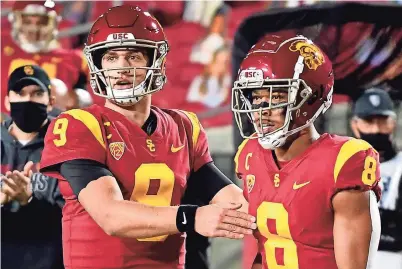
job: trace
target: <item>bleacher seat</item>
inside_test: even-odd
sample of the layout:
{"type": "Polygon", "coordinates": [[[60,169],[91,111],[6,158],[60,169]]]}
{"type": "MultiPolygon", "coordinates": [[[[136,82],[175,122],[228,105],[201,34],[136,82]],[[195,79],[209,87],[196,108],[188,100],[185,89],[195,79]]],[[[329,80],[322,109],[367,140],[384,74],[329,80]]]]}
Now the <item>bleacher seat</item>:
{"type": "Polygon", "coordinates": [[[200,25],[201,24],[195,23],[182,21],[164,29],[169,43],[171,47],[181,46],[186,44],[192,46],[200,39],[207,34],[207,29],[200,25]]]}
{"type": "Polygon", "coordinates": [[[175,68],[175,79],[174,83],[179,85],[182,87],[188,88],[191,84],[195,77],[202,74],[204,71],[205,66],[201,64],[190,63],[186,63],[182,65],[175,68]]]}
{"type": "Polygon", "coordinates": [[[229,16],[228,27],[228,37],[231,38],[233,37],[237,29],[240,25],[243,20],[247,17],[254,13],[259,12],[264,10],[266,3],[265,1],[252,1],[248,2],[244,1],[240,1],[240,2],[241,3],[234,2],[234,3],[230,5],[232,6],[228,15],[229,16]]]}

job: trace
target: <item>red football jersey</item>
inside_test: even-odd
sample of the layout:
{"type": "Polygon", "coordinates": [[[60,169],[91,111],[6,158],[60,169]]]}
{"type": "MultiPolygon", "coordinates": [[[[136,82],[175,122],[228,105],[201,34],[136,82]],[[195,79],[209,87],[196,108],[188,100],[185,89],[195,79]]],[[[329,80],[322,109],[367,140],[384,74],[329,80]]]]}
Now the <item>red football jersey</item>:
{"type": "MultiPolygon", "coordinates": [[[[55,119],[49,127],[41,160],[41,169],[73,159],[89,159],[105,164],[117,179],[125,199],[156,206],[172,206],[179,205],[191,171],[195,171],[212,160],[209,152],[206,136],[195,114],[176,110],[164,110],[152,107],[153,112],[157,118],[157,128],[150,137],[139,127],[117,112],[97,105],[93,105],[85,109],[76,109],[65,112],[55,119]]],[[[63,211],[63,238],[64,262],[67,268],[157,268],[170,269],[184,268],[184,235],[180,234],[139,240],[114,237],[108,235],[100,228],[79,203],[68,182],[53,171],[45,174],[59,178],[60,189],[66,201],[63,211]]]]}
{"type": "Polygon", "coordinates": [[[3,34],[1,42],[2,60],[1,65],[2,85],[1,83],[2,90],[1,111],[4,113],[9,113],[5,110],[4,103],[4,98],[7,94],[8,77],[15,69],[21,66],[30,64],[33,65],[39,65],[44,69],[51,79],[56,78],[62,80],[66,85],[69,90],[72,90],[74,85],[76,84],[79,79],[80,73],[88,74],[86,61],[81,51],[73,50],[56,49],[45,53],[39,53],[31,54],[24,51],[15,43],[9,34],[3,34]]]}
{"type": "Polygon", "coordinates": [[[256,216],[258,228],[254,235],[258,242],[258,247],[262,256],[263,268],[272,269],[286,268],[297,269],[309,269],[314,268],[337,269],[335,258],[333,233],[334,215],[331,198],[341,190],[350,189],[373,190],[379,200],[380,192],[378,184],[380,177],[378,154],[366,141],[345,137],[324,134],[316,141],[302,154],[278,169],[272,155],[272,151],[263,149],[256,139],[243,141],[235,158],[236,164],[236,171],[244,183],[244,192],[249,201],[249,213],[256,216]]]}

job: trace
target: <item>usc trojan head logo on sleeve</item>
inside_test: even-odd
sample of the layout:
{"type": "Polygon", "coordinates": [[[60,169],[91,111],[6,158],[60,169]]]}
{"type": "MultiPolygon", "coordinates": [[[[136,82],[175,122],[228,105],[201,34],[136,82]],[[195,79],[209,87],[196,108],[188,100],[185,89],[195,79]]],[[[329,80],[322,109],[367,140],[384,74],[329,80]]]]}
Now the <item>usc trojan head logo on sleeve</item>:
{"type": "Polygon", "coordinates": [[[28,65],[24,67],[24,71],[26,75],[33,75],[34,73],[33,67],[29,65],[28,65]]]}
{"type": "Polygon", "coordinates": [[[316,45],[307,43],[305,40],[298,40],[293,42],[289,48],[290,50],[294,52],[299,51],[301,56],[303,56],[305,65],[310,69],[316,70],[318,66],[322,65],[325,60],[323,55],[319,48],[316,45]]]}
{"type": "Polygon", "coordinates": [[[110,144],[109,143],[109,147],[111,155],[117,160],[120,160],[123,154],[124,154],[125,148],[125,143],[123,142],[114,142],[110,144]]]}
{"type": "Polygon", "coordinates": [[[248,174],[246,178],[247,184],[247,188],[249,193],[251,192],[255,184],[255,176],[251,174],[249,174],[249,176],[248,174]]]}

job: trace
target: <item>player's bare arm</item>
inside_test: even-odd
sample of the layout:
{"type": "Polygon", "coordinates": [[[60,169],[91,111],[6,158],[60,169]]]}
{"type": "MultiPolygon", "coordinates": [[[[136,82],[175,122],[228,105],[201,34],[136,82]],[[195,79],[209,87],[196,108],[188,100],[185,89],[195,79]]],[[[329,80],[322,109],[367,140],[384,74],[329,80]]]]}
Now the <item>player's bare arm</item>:
{"type": "MultiPolygon", "coordinates": [[[[239,211],[234,214],[224,216],[220,225],[222,229],[232,230],[235,231],[239,229],[244,229],[242,227],[249,229],[256,229],[256,224],[254,223],[255,219],[253,216],[251,219],[253,225],[249,226],[250,221],[239,218],[235,215],[243,215],[242,212],[247,213],[248,211],[248,203],[244,197],[241,189],[232,183],[224,187],[214,196],[210,202],[211,205],[215,204],[220,205],[224,205],[230,202],[238,206],[239,211]],[[239,228],[235,226],[240,226],[239,228]]],[[[250,230],[243,234],[252,234],[250,230]]]]}
{"type": "MultiPolygon", "coordinates": [[[[107,234],[120,237],[145,238],[169,234],[174,234],[179,232],[176,223],[176,217],[178,213],[178,207],[156,207],[130,201],[124,200],[115,178],[109,176],[90,182],[87,187],[81,191],[78,198],[80,202],[90,215],[107,234]]],[[[233,205],[227,204],[226,208],[214,205],[198,208],[195,217],[195,231],[205,236],[212,237],[225,237],[234,239],[238,239],[242,238],[244,234],[250,234],[255,225],[252,217],[242,212],[235,211],[242,205],[233,205]]],[[[182,222],[191,221],[188,219],[184,218],[182,222]]]]}
{"type": "Polygon", "coordinates": [[[178,233],[175,220],[178,207],[162,207],[158,208],[130,201],[124,200],[116,179],[111,176],[105,176],[93,181],[92,181],[79,193],[78,200],[100,227],[108,234],[113,236],[139,238],[146,238],[161,235],[178,233]],[[173,220],[169,222],[165,220],[173,220]]]}
{"type": "Polygon", "coordinates": [[[239,187],[232,183],[223,188],[214,196],[210,202],[212,204],[217,204],[226,202],[230,201],[233,203],[238,203],[242,205],[240,209],[240,211],[244,212],[248,212],[248,203],[243,194],[243,192],[239,187]]]}
{"type": "Polygon", "coordinates": [[[82,164],[77,161],[61,164],[61,174],[68,180],[77,196],[80,203],[95,221],[107,234],[120,237],[139,238],[145,238],[182,232],[193,230],[205,236],[212,237],[225,237],[235,239],[243,238],[244,234],[251,234],[255,226],[255,218],[245,213],[236,210],[243,206],[239,203],[235,204],[210,205],[198,208],[194,206],[185,205],[180,207],[176,206],[159,207],[146,205],[138,202],[124,200],[123,196],[116,179],[106,168],[93,162],[81,160],[82,164]],[[82,169],[84,164],[87,168],[86,172],[82,169]],[[78,173],[72,171],[79,171],[78,173]]]}
{"type": "MultiPolygon", "coordinates": [[[[226,229],[232,231],[236,231],[243,228],[250,229],[256,229],[256,224],[254,223],[249,227],[249,222],[242,218],[237,218],[237,214],[242,215],[248,212],[248,203],[244,197],[241,189],[238,187],[215,166],[213,162],[205,164],[191,175],[189,179],[187,188],[198,194],[198,198],[205,204],[216,207],[221,206],[227,207],[234,203],[239,211],[234,214],[228,214],[223,217],[219,227],[222,229],[226,229]]],[[[207,222],[210,220],[200,218],[200,221],[207,222]]],[[[196,212],[204,211],[204,208],[200,208],[196,212]]],[[[256,218],[250,216],[253,223],[256,218]]],[[[251,234],[250,230],[245,233],[243,234],[251,234]]],[[[199,223],[200,222],[196,222],[196,229],[199,223]]]]}
{"type": "Polygon", "coordinates": [[[370,259],[369,255],[373,255],[376,252],[380,235],[380,218],[375,196],[370,190],[365,192],[350,190],[346,190],[340,192],[335,195],[332,201],[334,212],[334,246],[336,262],[339,269],[366,269],[370,259]]]}

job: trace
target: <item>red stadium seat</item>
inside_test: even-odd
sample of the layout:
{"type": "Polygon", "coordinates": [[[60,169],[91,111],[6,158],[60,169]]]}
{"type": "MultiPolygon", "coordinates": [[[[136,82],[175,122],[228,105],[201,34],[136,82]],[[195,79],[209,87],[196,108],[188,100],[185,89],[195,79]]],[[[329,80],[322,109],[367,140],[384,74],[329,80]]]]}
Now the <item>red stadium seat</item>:
{"type": "Polygon", "coordinates": [[[225,126],[232,125],[232,119],[233,117],[232,112],[233,111],[229,110],[223,113],[212,117],[206,118],[201,118],[200,120],[204,128],[221,127],[225,126]]]}
{"type": "Polygon", "coordinates": [[[114,6],[114,1],[93,1],[92,6],[93,4],[92,8],[89,21],[92,22],[93,22],[109,8],[114,6]]]}
{"type": "Polygon", "coordinates": [[[125,5],[129,5],[138,6],[144,10],[148,10],[149,11],[154,5],[155,7],[155,1],[138,1],[124,0],[122,4],[125,5]]]}
{"type": "MultiPolygon", "coordinates": [[[[206,128],[216,127],[223,126],[231,125],[232,123],[232,113],[229,109],[228,111],[221,113],[223,114],[214,115],[210,117],[205,117],[207,118],[202,117],[200,120],[203,127],[206,128]]],[[[204,105],[200,103],[185,103],[180,106],[180,109],[190,111],[195,113],[198,115],[202,115],[203,113],[211,110],[211,108],[207,107],[204,105]]]]}
{"type": "Polygon", "coordinates": [[[184,8],[184,1],[153,1],[154,3],[153,9],[163,11],[164,14],[171,16],[180,16],[183,14],[184,8]]]}
{"type": "MultiPolygon", "coordinates": [[[[78,37],[79,36],[73,36],[69,37],[59,38],[60,47],[64,49],[72,49],[74,44],[77,43],[78,37]]],[[[75,26],[75,23],[67,20],[62,20],[59,25],[59,31],[62,31],[63,29],[67,29],[72,27],[75,26]]]]}
{"type": "Polygon", "coordinates": [[[170,81],[168,77],[168,82],[161,91],[160,91],[156,93],[152,96],[152,104],[162,108],[171,108],[173,109],[182,108],[182,104],[185,103],[185,99],[187,94],[187,88],[183,88],[170,81]]]}
{"type": "Polygon", "coordinates": [[[11,1],[1,1],[1,9],[10,9],[12,8],[15,1],[9,0],[11,1]]]}
{"type": "Polygon", "coordinates": [[[165,27],[165,33],[167,37],[169,43],[171,47],[178,46],[185,44],[193,45],[200,39],[207,34],[207,30],[199,24],[190,22],[185,22],[183,21],[181,22],[169,27],[165,27]]]}
{"type": "Polygon", "coordinates": [[[239,5],[235,5],[231,10],[229,14],[228,31],[228,35],[231,39],[233,37],[237,29],[240,25],[243,20],[247,17],[254,13],[264,10],[266,3],[265,1],[252,1],[254,2],[240,3],[239,5]]]}
{"type": "Polygon", "coordinates": [[[9,21],[7,16],[4,17],[1,18],[2,32],[1,30],[2,34],[2,35],[6,33],[10,33],[11,31],[11,25],[9,21]]]}
{"type": "Polygon", "coordinates": [[[190,62],[190,58],[192,47],[191,45],[185,45],[181,46],[176,46],[170,47],[170,50],[167,56],[167,60],[166,65],[167,65],[167,69],[174,69],[185,64],[189,64],[190,62]]]}
{"type": "Polygon", "coordinates": [[[174,82],[175,83],[181,87],[187,88],[188,89],[195,77],[202,74],[204,70],[205,66],[200,64],[191,63],[187,63],[175,69],[177,76],[174,82]]]}

